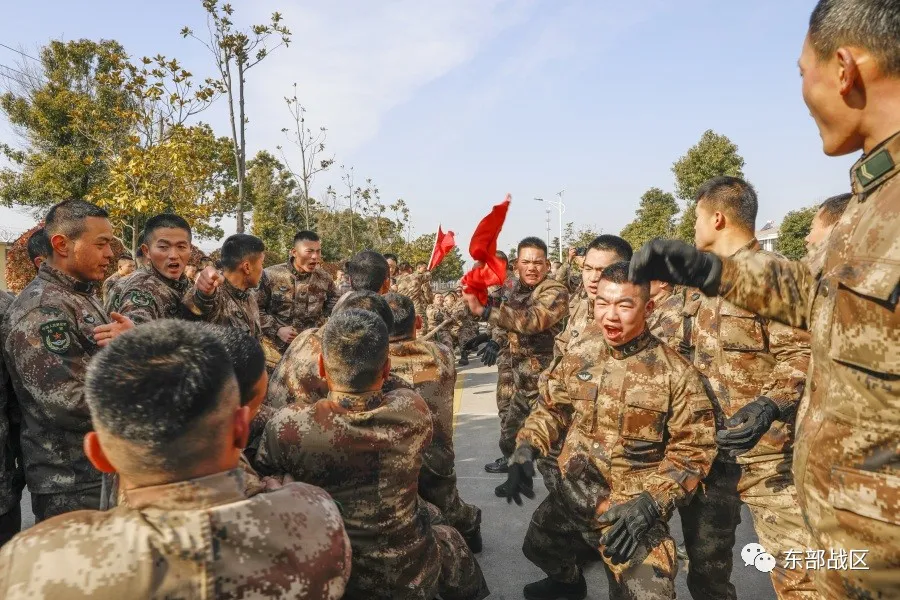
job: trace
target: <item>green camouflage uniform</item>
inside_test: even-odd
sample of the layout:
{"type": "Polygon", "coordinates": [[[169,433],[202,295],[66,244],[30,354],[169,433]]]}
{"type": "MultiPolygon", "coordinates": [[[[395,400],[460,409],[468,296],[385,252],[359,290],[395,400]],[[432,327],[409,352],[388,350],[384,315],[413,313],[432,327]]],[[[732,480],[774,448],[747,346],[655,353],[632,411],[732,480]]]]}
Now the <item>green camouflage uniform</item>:
{"type": "Polygon", "coordinates": [[[130,318],[136,325],[164,318],[190,318],[190,314],[183,305],[184,296],[191,284],[187,277],[183,275],[177,282],[162,275],[152,265],[135,272],[116,286],[107,303],[109,310],[118,312],[130,318]]]}
{"type": "Polygon", "coordinates": [[[207,322],[238,329],[261,341],[263,338],[256,289],[240,290],[233,285],[225,278],[218,288],[214,290],[212,295],[208,296],[199,291],[194,284],[185,296],[184,303],[188,311],[196,317],[207,322]]]}
{"type": "Polygon", "coordinates": [[[278,352],[283,353],[288,346],[276,335],[279,328],[292,327],[299,333],[308,329],[322,326],[338,301],[337,289],[333,279],[324,269],[318,268],[311,273],[300,273],[294,267],[291,261],[266,268],[259,287],[258,300],[262,328],[266,339],[278,352]]]}

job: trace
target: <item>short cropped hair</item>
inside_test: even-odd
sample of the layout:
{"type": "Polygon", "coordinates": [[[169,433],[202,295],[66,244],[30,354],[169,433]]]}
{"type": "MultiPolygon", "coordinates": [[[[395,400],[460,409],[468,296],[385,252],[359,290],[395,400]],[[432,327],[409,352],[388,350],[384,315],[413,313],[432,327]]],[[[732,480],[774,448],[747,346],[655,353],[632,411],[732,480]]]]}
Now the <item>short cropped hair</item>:
{"type": "Polygon", "coordinates": [[[404,262],[399,265],[399,270],[402,272],[410,271],[412,270],[412,266],[408,262],[404,262]]]}
{"type": "Polygon", "coordinates": [[[73,240],[79,238],[86,228],[85,220],[92,217],[101,218],[108,218],[108,212],[98,206],[82,200],[66,200],[53,206],[46,215],[44,227],[48,240],[55,235],[65,235],[73,240]]]}
{"type": "Polygon", "coordinates": [[[365,290],[349,292],[336,308],[334,314],[338,314],[343,311],[352,309],[365,310],[375,313],[383,319],[389,331],[393,329],[394,323],[393,314],[391,309],[384,297],[375,292],[365,290]]]}
{"type": "Polygon", "coordinates": [[[117,262],[118,263],[120,263],[124,261],[130,262],[134,262],[134,258],[128,253],[125,253],[118,257],[117,262]]]}
{"type": "Polygon", "coordinates": [[[427,267],[428,265],[429,264],[423,261],[419,261],[415,263],[415,268],[417,268],[421,266],[423,267],[427,267]]]}
{"type": "Polygon", "coordinates": [[[154,232],[160,229],[181,229],[187,231],[189,239],[192,239],[192,231],[190,225],[185,219],[178,215],[173,213],[162,213],[147,220],[143,230],[141,243],[151,244],[152,236],[154,232]]]}
{"type": "Polygon", "coordinates": [[[212,330],[219,338],[224,346],[233,368],[240,395],[240,404],[245,407],[253,398],[254,388],[264,374],[266,367],[266,357],[261,344],[256,338],[237,328],[208,324],[206,326],[212,330]]]}
{"type": "Polygon", "coordinates": [[[265,250],[265,245],[261,239],[252,235],[239,233],[229,236],[222,245],[220,262],[225,270],[232,271],[238,268],[241,263],[249,258],[262,254],[265,250]]]}
{"type": "Polygon", "coordinates": [[[85,387],[87,403],[94,423],[115,437],[141,448],[142,460],[149,466],[175,472],[206,457],[209,433],[197,431],[204,418],[224,405],[228,388],[236,392],[235,379],[230,358],[224,345],[216,334],[203,325],[180,320],[166,319],[148,323],[122,334],[92,358],[87,371],[85,387]]]}
{"type": "Polygon", "coordinates": [[[303,241],[318,242],[320,241],[320,237],[315,232],[307,230],[303,230],[297,232],[294,237],[292,245],[296,245],[298,243],[303,241]]]}
{"type": "Polygon", "coordinates": [[[702,200],[711,210],[724,213],[743,229],[750,232],[754,232],[758,209],[758,203],[756,191],[752,185],[740,178],[728,176],[719,176],[710,179],[701,185],[696,193],[695,198],[698,202],[702,200]]]}
{"type": "Polygon", "coordinates": [[[388,359],[389,331],[383,319],[370,311],[351,309],[331,317],[323,328],[322,337],[322,351],[326,370],[330,379],[336,384],[354,391],[363,391],[377,381],[388,359]]]}
{"type": "Polygon", "coordinates": [[[27,251],[29,258],[32,263],[39,257],[46,259],[52,255],[52,247],[45,228],[40,228],[33,233],[29,238],[26,245],[27,251]]]}
{"type": "Polygon", "coordinates": [[[347,262],[345,270],[349,277],[351,288],[355,291],[361,291],[366,290],[374,292],[379,292],[389,275],[389,269],[387,261],[383,255],[371,250],[367,250],[358,253],[347,262]]]}
{"type": "Polygon", "coordinates": [[[872,53],[879,68],[884,74],[894,77],[900,77],[900,4],[896,0],[820,0],[811,13],[809,24],[809,38],[812,46],[820,60],[827,60],[842,46],[855,46],[863,48],[872,53]]]}
{"type": "Polygon", "coordinates": [[[852,194],[847,193],[834,196],[829,198],[822,203],[819,208],[819,214],[824,225],[829,226],[838,222],[842,216],[852,198],[852,194]]]}
{"type": "Polygon", "coordinates": [[[649,281],[638,283],[629,280],[629,261],[620,261],[611,264],[602,270],[600,280],[618,284],[631,284],[640,288],[642,300],[648,300],[650,296],[650,285],[649,281]]]}
{"type": "Polygon", "coordinates": [[[415,307],[411,299],[404,295],[392,292],[385,296],[386,301],[391,310],[393,318],[393,326],[390,333],[392,338],[411,337],[415,330],[416,320],[416,314],[415,307]]]}
{"type": "Polygon", "coordinates": [[[629,242],[618,236],[607,234],[596,236],[587,247],[588,251],[593,250],[613,252],[621,261],[630,261],[633,255],[633,249],[629,242]]]}
{"type": "Polygon", "coordinates": [[[386,253],[382,256],[384,256],[385,260],[392,260],[396,263],[399,263],[399,259],[397,255],[393,253],[386,253]]]}
{"type": "Polygon", "coordinates": [[[525,238],[520,241],[517,247],[517,255],[521,254],[522,248],[532,248],[541,250],[547,257],[548,251],[546,243],[538,237],[532,236],[525,238]]]}

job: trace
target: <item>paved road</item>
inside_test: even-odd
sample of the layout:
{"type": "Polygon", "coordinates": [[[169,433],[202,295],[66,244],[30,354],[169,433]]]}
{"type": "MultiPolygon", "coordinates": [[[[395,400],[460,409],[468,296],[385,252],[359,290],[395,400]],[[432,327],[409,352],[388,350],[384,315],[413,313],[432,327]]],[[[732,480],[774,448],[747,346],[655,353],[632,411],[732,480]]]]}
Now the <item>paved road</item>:
{"type": "MultiPolygon", "coordinates": [[[[521,546],[533,511],[547,493],[539,477],[535,483],[537,497],[523,506],[509,505],[494,495],[493,489],[505,480],[505,476],[487,474],[482,465],[498,456],[497,444],[499,428],[495,399],[496,369],[483,367],[475,360],[469,367],[461,368],[457,384],[455,445],[460,494],[466,501],[482,508],[484,551],[478,556],[492,593],[491,599],[522,599],[522,585],[544,578],[544,574],[523,556],[521,546]]],[[[734,570],[732,581],[736,587],[738,598],[752,598],[756,600],[775,600],[775,595],[768,576],[757,571],[752,567],[744,567],[739,555],[740,550],[746,543],[757,542],[749,513],[744,509],[734,552],[734,570]]],[[[607,584],[601,568],[595,565],[586,571],[590,600],[608,598],[607,584]]],[[[27,492],[22,505],[24,527],[34,524],[27,492]]],[[[680,598],[690,598],[685,582],[685,574],[682,568],[677,581],[677,593],[680,598]]],[[[675,539],[682,539],[677,517],[671,523],[675,539]]]]}
{"type": "MultiPolygon", "coordinates": [[[[469,367],[461,368],[457,388],[457,417],[455,435],[456,465],[462,498],[482,508],[484,549],[479,559],[492,593],[490,598],[505,599],[522,599],[522,585],[544,578],[545,574],[528,561],[521,552],[521,546],[533,511],[547,493],[539,478],[536,482],[537,497],[520,508],[494,496],[493,489],[505,480],[505,476],[487,474],[482,466],[499,455],[497,444],[499,428],[495,399],[496,370],[483,367],[475,360],[469,367]]],[[[732,581],[736,588],[738,598],[752,598],[756,600],[774,600],[775,596],[768,575],[760,573],[752,567],[744,567],[739,555],[740,550],[746,543],[757,542],[749,512],[744,509],[735,547],[732,581]]],[[[586,574],[590,599],[608,599],[607,582],[600,566],[588,567],[586,574]]],[[[677,580],[678,598],[690,598],[685,581],[685,572],[682,568],[677,580]]],[[[681,540],[680,524],[676,517],[671,523],[675,539],[681,540]]]]}

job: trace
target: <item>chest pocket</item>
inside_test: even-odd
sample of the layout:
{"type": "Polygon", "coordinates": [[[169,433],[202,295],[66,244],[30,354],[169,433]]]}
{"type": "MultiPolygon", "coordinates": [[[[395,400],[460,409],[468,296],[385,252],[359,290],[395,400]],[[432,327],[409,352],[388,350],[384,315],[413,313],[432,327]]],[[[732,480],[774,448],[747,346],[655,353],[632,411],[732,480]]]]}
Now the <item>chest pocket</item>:
{"type": "Polygon", "coordinates": [[[898,287],[900,283],[900,264],[878,261],[851,259],[820,283],[819,295],[836,294],[832,319],[832,333],[830,357],[835,360],[882,374],[900,375],[900,316],[898,312],[898,287]]]}
{"type": "Polygon", "coordinates": [[[730,303],[723,301],[719,313],[719,338],[721,349],[728,351],[753,352],[762,352],[766,350],[767,343],[762,318],[755,314],[737,307],[730,303]]]}
{"type": "Polygon", "coordinates": [[[635,463],[653,463],[661,460],[665,451],[664,443],[668,413],[667,407],[662,405],[655,397],[626,391],[625,404],[622,413],[620,430],[623,441],[623,450],[626,458],[635,463]]]}
{"type": "Polygon", "coordinates": [[[598,387],[596,383],[582,381],[577,377],[582,373],[577,373],[573,379],[572,390],[570,397],[575,413],[574,418],[577,419],[578,426],[586,433],[591,433],[596,429],[597,421],[596,408],[596,403],[598,395],[598,387]]]}

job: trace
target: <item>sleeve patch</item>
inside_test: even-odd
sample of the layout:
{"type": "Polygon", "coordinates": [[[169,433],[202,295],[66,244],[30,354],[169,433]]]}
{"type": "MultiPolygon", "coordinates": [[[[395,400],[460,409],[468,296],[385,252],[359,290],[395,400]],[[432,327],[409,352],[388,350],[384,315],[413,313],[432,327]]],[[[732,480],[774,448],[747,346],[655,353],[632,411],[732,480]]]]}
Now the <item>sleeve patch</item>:
{"type": "Polygon", "coordinates": [[[133,304],[138,307],[148,307],[155,304],[153,297],[148,293],[138,290],[129,291],[128,297],[133,304]]]}
{"type": "Polygon", "coordinates": [[[71,346],[71,336],[69,323],[64,320],[53,320],[40,325],[39,330],[44,347],[49,351],[56,354],[65,354],[71,346]]]}

